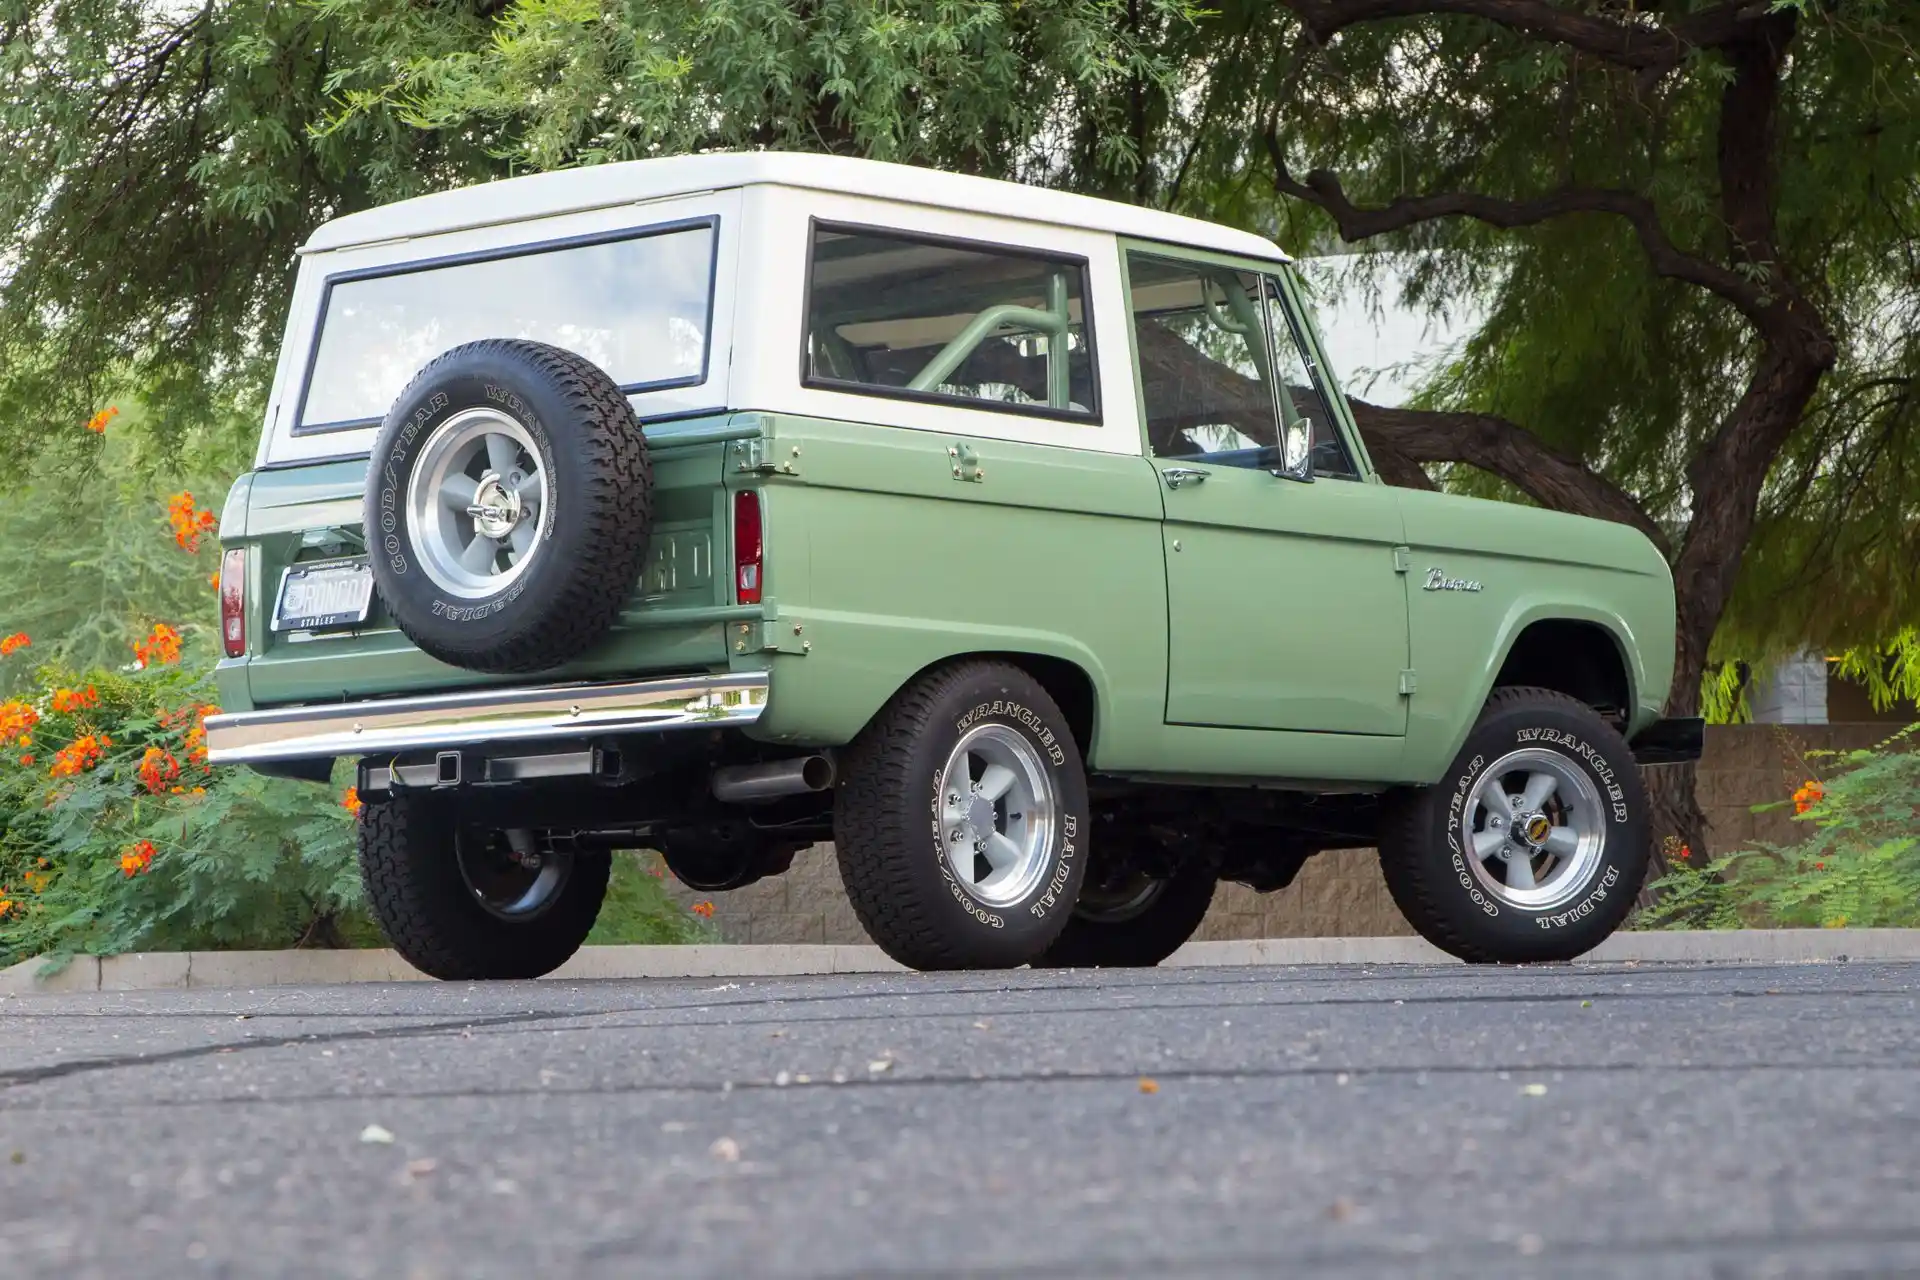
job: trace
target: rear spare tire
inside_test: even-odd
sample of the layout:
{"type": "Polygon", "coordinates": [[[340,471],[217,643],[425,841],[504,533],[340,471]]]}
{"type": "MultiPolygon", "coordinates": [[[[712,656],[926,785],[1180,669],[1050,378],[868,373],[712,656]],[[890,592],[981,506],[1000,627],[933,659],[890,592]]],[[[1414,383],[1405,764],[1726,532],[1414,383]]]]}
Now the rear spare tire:
{"type": "Polygon", "coordinates": [[[629,402],[607,373],[581,357],[554,347],[521,340],[485,340],[454,348],[424,367],[391,408],[376,439],[365,490],[364,516],[375,583],[392,620],[421,650],[442,661],[473,670],[502,673],[533,672],[558,666],[584,653],[611,626],[641,574],[651,527],[652,476],[645,438],[629,402]]]}

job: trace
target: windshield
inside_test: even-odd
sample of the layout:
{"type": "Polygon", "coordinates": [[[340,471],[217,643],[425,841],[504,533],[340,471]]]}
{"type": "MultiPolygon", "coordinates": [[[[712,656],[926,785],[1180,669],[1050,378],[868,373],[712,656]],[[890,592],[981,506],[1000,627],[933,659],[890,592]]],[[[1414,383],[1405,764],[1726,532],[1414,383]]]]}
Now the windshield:
{"type": "Polygon", "coordinates": [[[675,229],[620,233],[619,237],[377,269],[330,279],[323,305],[323,318],[294,434],[350,429],[377,422],[415,374],[434,357],[464,343],[487,338],[520,338],[549,343],[593,360],[628,392],[703,382],[706,372],[715,227],[709,222],[675,229]]]}

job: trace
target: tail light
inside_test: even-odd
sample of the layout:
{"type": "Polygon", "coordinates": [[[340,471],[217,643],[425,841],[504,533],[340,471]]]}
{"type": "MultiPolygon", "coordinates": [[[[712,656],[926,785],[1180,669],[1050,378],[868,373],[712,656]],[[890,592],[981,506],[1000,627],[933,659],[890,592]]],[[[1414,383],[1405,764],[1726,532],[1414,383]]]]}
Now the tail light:
{"type": "Polygon", "coordinates": [[[737,604],[759,604],[762,599],[763,569],[763,544],[761,511],[757,493],[748,490],[735,493],[733,538],[734,554],[734,580],[737,604]]]}
{"type": "Polygon", "coordinates": [[[246,552],[242,549],[230,549],[225,552],[222,561],[219,584],[222,642],[226,656],[234,658],[243,656],[247,650],[245,603],[246,552]]]}

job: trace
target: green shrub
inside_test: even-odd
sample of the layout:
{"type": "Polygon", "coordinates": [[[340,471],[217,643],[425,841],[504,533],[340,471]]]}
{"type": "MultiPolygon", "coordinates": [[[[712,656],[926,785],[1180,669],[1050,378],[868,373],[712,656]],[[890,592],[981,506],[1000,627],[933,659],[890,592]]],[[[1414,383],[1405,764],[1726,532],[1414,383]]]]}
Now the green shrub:
{"type": "Polygon", "coordinates": [[[1657,904],[1641,914],[1638,925],[1651,928],[1830,927],[1920,927],[1920,761],[1915,724],[1868,750],[1812,753],[1833,763],[1831,779],[1809,782],[1789,801],[1757,807],[1756,811],[1794,804],[1794,820],[1811,828],[1798,842],[1732,852],[1697,868],[1681,857],[1669,857],[1675,870],[1654,884],[1657,904]]]}
{"type": "MultiPolygon", "coordinates": [[[[152,661],[141,670],[76,674],[43,665],[20,696],[0,705],[0,817],[0,966],[37,955],[112,954],[129,950],[256,949],[385,945],[364,909],[346,777],[329,787],[264,777],[244,768],[207,769],[201,718],[212,710],[212,684],[206,666],[166,660],[172,645],[163,631],[152,661]]],[[[683,942],[711,940],[713,930],[668,898],[654,868],[625,853],[616,857],[612,885],[591,942],[683,942]]]]}
{"type": "Polygon", "coordinates": [[[339,790],[262,777],[247,770],[208,770],[201,719],[214,708],[207,667],[163,660],[173,647],[163,639],[144,670],[74,672],[43,666],[22,695],[0,707],[0,723],[14,730],[0,759],[0,900],[10,903],[0,919],[0,964],[40,953],[112,953],[132,949],[235,948],[370,943],[374,936],[361,911],[351,823],[339,790]]]}

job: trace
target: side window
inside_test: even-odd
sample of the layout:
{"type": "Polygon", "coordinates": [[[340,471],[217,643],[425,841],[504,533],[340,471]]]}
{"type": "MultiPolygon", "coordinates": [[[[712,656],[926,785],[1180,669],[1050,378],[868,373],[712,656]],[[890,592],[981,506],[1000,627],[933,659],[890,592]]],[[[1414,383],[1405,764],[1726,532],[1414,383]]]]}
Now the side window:
{"type": "Polygon", "coordinates": [[[1323,384],[1305,356],[1307,348],[1299,332],[1297,318],[1290,314],[1277,280],[1267,276],[1268,302],[1272,345],[1280,389],[1279,408],[1284,428],[1304,426],[1310,439],[1313,470],[1318,478],[1360,479],[1321,390],[1323,384]]]}
{"type": "Polygon", "coordinates": [[[809,386],[934,401],[961,401],[977,407],[1090,422],[1098,421],[1097,384],[1085,308],[1085,262],[987,246],[817,223],[813,235],[808,287],[804,380],[809,386]]]}
{"type": "Polygon", "coordinates": [[[1128,270],[1139,374],[1150,447],[1155,457],[1201,459],[1218,465],[1271,468],[1281,465],[1260,275],[1130,252],[1128,270]]]}

